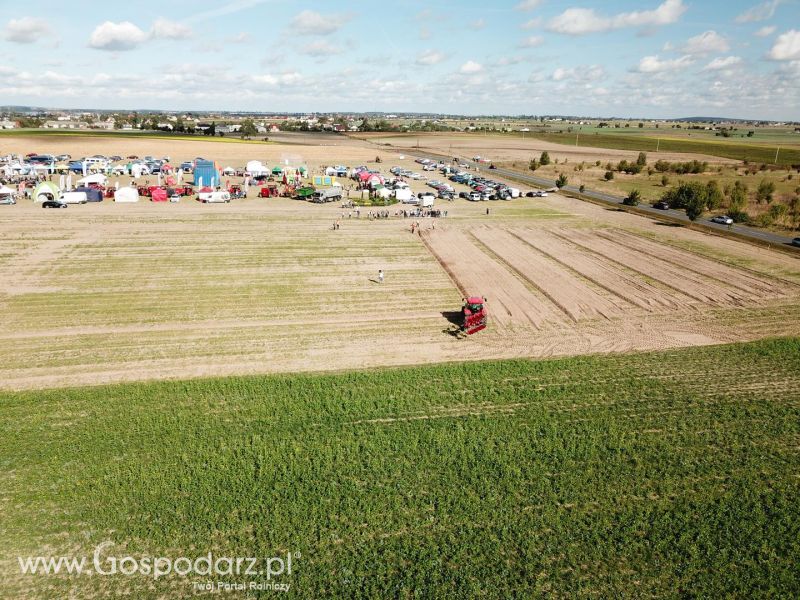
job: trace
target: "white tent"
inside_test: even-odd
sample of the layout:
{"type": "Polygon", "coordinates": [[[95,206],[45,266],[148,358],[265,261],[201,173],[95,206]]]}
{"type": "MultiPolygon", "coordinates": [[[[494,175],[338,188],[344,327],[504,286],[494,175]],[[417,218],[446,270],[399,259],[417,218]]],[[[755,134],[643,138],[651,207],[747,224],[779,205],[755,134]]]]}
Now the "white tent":
{"type": "Polygon", "coordinates": [[[223,174],[230,175],[235,175],[236,171],[233,167],[229,166],[223,170],[223,174]]]}
{"type": "Polygon", "coordinates": [[[139,195],[136,187],[125,186],[115,191],[114,196],[114,201],[127,203],[139,201],[139,195]]]}
{"type": "Polygon", "coordinates": [[[245,169],[246,173],[252,176],[258,176],[269,175],[271,172],[271,170],[259,161],[254,160],[248,162],[245,169]]]}
{"type": "Polygon", "coordinates": [[[0,187],[0,197],[13,196],[16,194],[15,190],[4,185],[3,185],[1,186],[0,187]]]}
{"type": "Polygon", "coordinates": [[[78,186],[87,186],[93,184],[106,185],[108,178],[104,174],[99,173],[82,178],[76,182],[78,186]]]}

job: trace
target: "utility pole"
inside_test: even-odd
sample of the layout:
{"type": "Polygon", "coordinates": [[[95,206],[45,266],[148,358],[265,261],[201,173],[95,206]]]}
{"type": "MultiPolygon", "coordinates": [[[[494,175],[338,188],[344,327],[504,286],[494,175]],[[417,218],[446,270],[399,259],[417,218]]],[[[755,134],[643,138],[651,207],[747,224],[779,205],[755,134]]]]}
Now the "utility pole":
{"type": "Polygon", "coordinates": [[[660,142],[660,138],[657,138],[657,147],[656,152],[660,151],[659,150],[660,142]]]}
{"type": "Polygon", "coordinates": [[[774,161],[777,166],[778,159],[778,156],[780,148],[779,146],[776,150],[775,161],[774,161]]]}

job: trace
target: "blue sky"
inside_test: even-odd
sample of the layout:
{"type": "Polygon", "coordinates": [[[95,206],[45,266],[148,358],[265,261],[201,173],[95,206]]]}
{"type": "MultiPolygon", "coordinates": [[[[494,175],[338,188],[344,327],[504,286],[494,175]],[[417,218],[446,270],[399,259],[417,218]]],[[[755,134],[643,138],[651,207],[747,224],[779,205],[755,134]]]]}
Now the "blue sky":
{"type": "Polygon", "coordinates": [[[648,0],[615,2],[536,0],[497,1],[297,2],[265,0],[94,2],[86,1],[22,3],[2,0],[4,21],[0,20],[0,104],[30,104],[50,107],[141,108],[180,110],[339,111],[424,111],[465,114],[561,114],[663,118],[698,115],[800,120],[800,0],[730,1],[648,0]]]}

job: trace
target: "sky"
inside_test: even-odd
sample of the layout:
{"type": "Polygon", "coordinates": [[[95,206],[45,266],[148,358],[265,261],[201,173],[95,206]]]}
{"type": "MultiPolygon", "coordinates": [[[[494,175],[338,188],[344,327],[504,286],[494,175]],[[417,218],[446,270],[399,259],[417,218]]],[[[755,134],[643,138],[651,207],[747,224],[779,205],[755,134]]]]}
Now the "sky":
{"type": "Polygon", "coordinates": [[[607,2],[584,0],[478,0],[365,2],[357,1],[230,0],[179,2],[171,0],[35,2],[0,1],[0,103],[65,108],[258,111],[275,112],[429,112],[450,114],[557,115],[657,118],[704,116],[800,121],[800,0],[650,0],[607,2]]]}

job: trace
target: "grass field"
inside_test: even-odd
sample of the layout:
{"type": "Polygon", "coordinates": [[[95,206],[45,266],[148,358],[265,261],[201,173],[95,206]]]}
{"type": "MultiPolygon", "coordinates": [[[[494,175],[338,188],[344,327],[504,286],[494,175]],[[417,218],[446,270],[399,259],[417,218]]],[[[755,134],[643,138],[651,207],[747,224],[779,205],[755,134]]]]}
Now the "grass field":
{"type": "MultiPolygon", "coordinates": [[[[741,141],[733,141],[706,139],[690,139],[667,134],[657,137],[652,131],[651,135],[642,134],[590,133],[577,135],[577,141],[579,146],[635,151],[655,152],[658,147],[659,152],[701,154],[757,163],[788,165],[800,164],[800,148],[797,148],[798,140],[794,140],[794,147],[778,149],[778,145],[766,145],[763,141],[748,143],[741,141]]],[[[551,142],[569,145],[576,145],[576,133],[556,133],[531,131],[527,136],[551,142]]]]}
{"type": "Polygon", "coordinates": [[[114,541],[117,556],[270,556],[298,552],[292,575],[278,580],[292,584],[291,597],[528,597],[536,595],[610,597],[688,596],[793,597],[800,591],[800,506],[797,502],[800,464],[800,338],[639,354],[574,358],[537,362],[522,360],[341,373],[195,380],[0,395],[0,474],[4,592],[9,597],[94,597],[126,591],[138,598],[188,597],[198,576],[153,578],[142,576],[21,576],[16,555],[88,556],[99,542],[114,541]]]}
{"type": "Polygon", "coordinates": [[[39,129],[11,129],[9,130],[0,130],[0,139],[20,137],[27,138],[105,138],[134,139],[139,140],[143,139],[206,142],[260,144],[270,143],[260,139],[242,139],[238,137],[219,137],[152,131],[131,131],[77,130],[39,129]]]}

